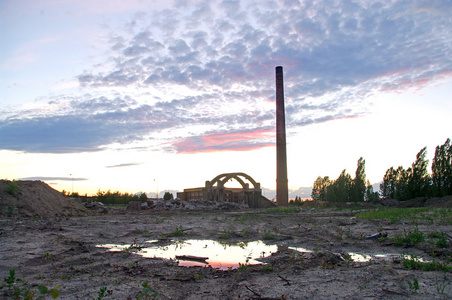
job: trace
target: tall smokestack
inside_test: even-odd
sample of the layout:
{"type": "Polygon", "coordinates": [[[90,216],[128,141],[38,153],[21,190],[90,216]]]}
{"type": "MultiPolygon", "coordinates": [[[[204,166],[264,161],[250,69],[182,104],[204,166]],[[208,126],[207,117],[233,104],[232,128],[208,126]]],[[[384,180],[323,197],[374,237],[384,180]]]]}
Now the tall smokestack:
{"type": "Polygon", "coordinates": [[[276,69],[276,138],[277,166],[277,177],[276,179],[277,183],[276,192],[277,206],[288,206],[288,189],[287,168],[286,145],[285,120],[284,90],[283,83],[283,70],[282,66],[277,66],[276,69]]]}

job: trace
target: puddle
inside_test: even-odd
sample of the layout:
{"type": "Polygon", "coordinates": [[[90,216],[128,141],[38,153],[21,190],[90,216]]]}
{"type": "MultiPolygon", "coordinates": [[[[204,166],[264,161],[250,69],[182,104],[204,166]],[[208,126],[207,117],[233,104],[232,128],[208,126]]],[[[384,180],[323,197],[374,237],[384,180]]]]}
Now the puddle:
{"type": "MultiPolygon", "coordinates": [[[[129,250],[137,254],[147,258],[159,258],[177,261],[179,265],[187,267],[192,266],[210,266],[221,270],[236,269],[242,264],[248,264],[252,265],[259,264],[264,264],[257,259],[267,257],[278,251],[278,245],[268,245],[261,241],[232,243],[220,242],[212,240],[195,240],[173,241],[164,242],[155,240],[151,240],[141,244],[141,252],[134,249],[129,250]]],[[[378,254],[347,252],[352,261],[360,263],[364,263],[376,260],[390,261],[397,257],[408,259],[408,255],[394,253],[378,254]]],[[[131,245],[107,244],[97,245],[97,247],[107,248],[110,251],[122,251],[131,245]]],[[[289,249],[304,253],[312,253],[313,251],[304,248],[296,247],[287,247],[289,249]]],[[[423,258],[415,258],[420,261],[425,262],[423,258]]]]}
{"type": "Polygon", "coordinates": [[[310,250],[306,249],[307,248],[295,247],[288,247],[288,249],[293,250],[304,253],[311,253],[314,251],[310,250]]]}
{"type": "Polygon", "coordinates": [[[360,253],[356,253],[350,252],[347,254],[351,257],[349,258],[355,262],[368,262],[372,260],[372,257],[373,256],[360,253]]]}
{"type": "MultiPolygon", "coordinates": [[[[263,264],[257,260],[268,256],[278,251],[278,245],[267,245],[261,241],[255,241],[246,243],[242,242],[238,243],[226,243],[210,240],[187,240],[183,241],[171,241],[171,244],[163,245],[152,245],[158,241],[149,241],[145,243],[151,246],[142,245],[142,250],[135,253],[148,258],[159,258],[177,260],[180,266],[209,266],[223,270],[233,269],[237,268],[242,264],[263,264]]],[[[110,251],[121,251],[130,245],[106,244],[96,246],[106,248],[110,251]]]]}

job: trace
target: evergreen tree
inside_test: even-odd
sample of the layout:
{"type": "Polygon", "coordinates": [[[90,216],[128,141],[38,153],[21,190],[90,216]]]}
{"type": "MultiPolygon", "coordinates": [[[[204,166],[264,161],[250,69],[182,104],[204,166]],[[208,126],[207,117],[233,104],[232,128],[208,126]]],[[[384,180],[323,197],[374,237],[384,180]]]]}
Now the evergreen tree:
{"type": "Polygon", "coordinates": [[[436,147],[435,154],[434,158],[432,162],[432,192],[434,196],[443,197],[441,196],[452,195],[452,148],[449,137],[444,144],[436,147]]]}
{"type": "Polygon", "coordinates": [[[356,171],[355,176],[352,183],[352,188],[350,198],[350,200],[356,202],[365,200],[364,199],[364,198],[366,191],[366,182],[365,165],[365,161],[361,156],[357,163],[357,167],[356,171]]]}
{"type": "Polygon", "coordinates": [[[411,173],[408,182],[409,199],[419,197],[426,196],[429,194],[430,182],[430,178],[427,169],[428,164],[428,160],[426,160],[427,148],[426,146],[420,150],[416,156],[416,161],[412,164],[411,173]]]}

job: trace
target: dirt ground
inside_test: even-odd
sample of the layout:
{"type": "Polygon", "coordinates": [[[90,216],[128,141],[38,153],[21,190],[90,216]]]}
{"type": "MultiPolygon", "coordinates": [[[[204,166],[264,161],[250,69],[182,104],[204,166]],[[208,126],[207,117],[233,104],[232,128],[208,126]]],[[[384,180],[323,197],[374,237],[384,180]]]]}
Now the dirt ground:
{"type": "MultiPolygon", "coordinates": [[[[106,287],[105,299],[155,299],[198,299],[452,299],[452,272],[409,270],[401,265],[403,253],[439,262],[451,257],[452,225],[424,220],[417,221],[418,229],[426,234],[430,232],[445,232],[448,247],[438,248],[428,241],[409,247],[396,247],[390,238],[414,229],[417,224],[407,221],[392,223],[388,220],[368,220],[354,217],[359,211],[347,209],[340,210],[332,208],[320,209],[304,208],[300,212],[276,213],[265,210],[209,211],[166,211],[146,210],[135,212],[120,210],[101,215],[66,216],[62,215],[44,218],[14,216],[3,216],[0,220],[0,279],[8,278],[10,268],[15,270],[16,277],[28,282],[27,288],[36,291],[41,284],[50,288],[60,286],[58,299],[100,299],[101,288],[106,287]],[[154,240],[164,246],[175,240],[201,240],[205,239],[229,243],[261,241],[270,245],[277,245],[277,252],[261,260],[265,264],[251,265],[246,264],[234,269],[221,270],[210,267],[181,267],[176,259],[146,258],[139,254],[154,240]],[[99,246],[109,244],[123,245],[129,249],[114,252],[99,246]],[[364,254],[372,260],[363,261],[350,257],[350,253],[364,254]],[[387,234],[387,238],[373,239],[364,238],[379,232],[387,234]]],[[[0,299],[15,299],[10,289],[0,289],[0,299]]],[[[185,255],[197,256],[198,252],[185,255]]]]}

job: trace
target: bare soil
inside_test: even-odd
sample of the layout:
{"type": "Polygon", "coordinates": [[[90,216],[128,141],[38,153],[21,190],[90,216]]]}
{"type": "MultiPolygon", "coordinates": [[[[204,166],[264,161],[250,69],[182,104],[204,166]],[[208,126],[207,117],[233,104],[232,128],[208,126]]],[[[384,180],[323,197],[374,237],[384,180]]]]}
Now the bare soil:
{"type": "MultiPolygon", "coordinates": [[[[347,209],[338,210],[334,208],[314,209],[308,208],[296,213],[271,213],[265,210],[250,209],[233,211],[190,211],[178,210],[166,211],[146,210],[135,212],[120,210],[101,215],[95,215],[72,203],[51,217],[40,217],[32,211],[22,216],[16,206],[13,214],[5,215],[8,209],[3,208],[0,223],[0,279],[7,278],[9,269],[15,269],[16,277],[28,281],[30,289],[37,290],[38,285],[43,284],[50,288],[60,285],[60,299],[96,299],[101,288],[107,286],[108,296],[104,299],[153,299],[142,295],[147,291],[141,284],[146,281],[152,290],[158,293],[156,299],[437,299],[452,299],[452,274],[439,271],[408,270],[402,267],[400,254],[404,253],[442,262],[451,257],[451,225],[427,221],[418,221],[418,229],[426,234],[430,232],[445,232],[448,240],[446,248],[439,248],[426,241],[410,247],[396,247],[390,238],[416,228],[414,222],[403,221],[392,224],[387,220],[372,221],[354,218],[358,211],[347,209]],[[157,258],[143,258],[133,247],[128,251],[112,252],[96,245],[114,244],[127,245],[145,245],[146,241],[158,239],[163,243],[169,240],[210,239],[233,243],[238,241],[247,242],[268,238],[268,232],[273,237],[264,243],[278,245],[278,252],[264,259],[265,265],[254,265],[223,271],[209,267],[180,267],[176,261],[157,258]],[[359,253],[373,256],[371,261],[361,262],[343,258],[349,253],[359,253]],[[387,233],[387,238],[373,239],[364,238],[378,232],[387,233]],[[414,284],[416,279],[419,284],[418,290],[410,289],[409,283],[414,284]],[[311,250],[306,252],[296,251],[288,247],[297,247],[311,250]],[[183,235],[174,236],[177,228],[183,228],[183,235]]],[[[0,299],[15,299],[6,288],[0,291],[0,299]]],[[[6,194],[0,193],[1,200],[5,202],[6,194]]]]}

